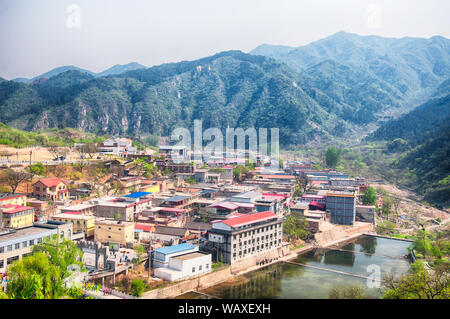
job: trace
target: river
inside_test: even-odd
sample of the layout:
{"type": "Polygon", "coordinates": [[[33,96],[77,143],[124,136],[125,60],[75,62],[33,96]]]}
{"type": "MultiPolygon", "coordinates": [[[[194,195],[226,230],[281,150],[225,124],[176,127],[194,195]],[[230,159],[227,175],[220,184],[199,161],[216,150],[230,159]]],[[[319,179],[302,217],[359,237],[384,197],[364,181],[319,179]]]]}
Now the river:
{"type": "MultiPolygon", "coordinates": [[[[402,257],[408,253],[407,247],[412,243],[404,241],[368,236],[362,236],[349,243],[338,246],[338,250],[331,248],[318,248],[302,254],[289,261],[296,263],[323,268],[319,269],[307,267],[289,263],[279,262],[234,278],[230,281],[219,284],[201,291],[201,293],[223,299],[271,299],[275,298],[288,299],[322,299],[328,297],[333,287],[343,288],[347,286],[356,285],[362,287],[367,298],[379,298],[382,294],[382,287],[376,287],[377,281],[370,281],[371,287],[367,279],[329,271],[331,270],[353,274],[361,276],[382,279],[385,274],[392,273],[398,275],[406,273],[409,268],[409,261],[402,257]]],[[[206,298],[205,295],[193,292],[182,295],[176,298],[194,299],[206,298]]]]}

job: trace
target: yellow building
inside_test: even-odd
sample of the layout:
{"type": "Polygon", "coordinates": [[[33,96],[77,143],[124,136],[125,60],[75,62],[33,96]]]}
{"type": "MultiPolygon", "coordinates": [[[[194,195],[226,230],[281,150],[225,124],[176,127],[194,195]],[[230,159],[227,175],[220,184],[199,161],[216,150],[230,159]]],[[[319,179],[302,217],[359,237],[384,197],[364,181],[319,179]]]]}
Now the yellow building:
{"type": "Polygon", "coordinates": [[[62,213],[51,216],[50,219],[56,221],[67,222],[71,222],[73,226],[73,234],[84,232],[87,239],[88,237],[94,236],[95,230],[95,216],[90,215],[86,215],[79,212],[65,212],[67,213],[62,213]]]}
{"type": "Polygon", "coordinates": [[[4,205],[0,206],[0,214],[2,214],[1,222],[1,226],[7,228],[20,228],[27,227],[33,225],[34,219],[34,209],[31,207],[16,205],[8,204],[10,205],[4,205]]]}
{"type": "Polygon", "coordinates": [[[95,236],[94,240],[97,242],[106,243],[120,243],[121,245],[125,245],[129,242],[134,241],[134,222],[124,221],[120,221],[109,219],[97,219],[95,223],[95,236]]]}
{"type": "Polygon", "coordinates": [[[25,194],[20,194],[4,193],[0,193],[0,206],[3,205],[17,205],[26,206],[26,200],[27,198],[25,194]]]}
{"type": "Polygon", "coordinates": [[[139,191],[145,192],[156,193],[160,192],[161,186],[161,182],[157,181],[150,181],[146,180],[141,182],[141,186],[139,189],[139,191]]]}

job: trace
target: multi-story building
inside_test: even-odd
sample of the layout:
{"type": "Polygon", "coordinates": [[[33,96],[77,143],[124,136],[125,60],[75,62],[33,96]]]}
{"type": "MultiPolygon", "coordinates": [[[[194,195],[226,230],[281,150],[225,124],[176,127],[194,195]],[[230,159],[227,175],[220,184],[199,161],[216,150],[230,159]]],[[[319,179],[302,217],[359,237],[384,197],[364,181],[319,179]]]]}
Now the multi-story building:
{"type": "Polygon", "coordinates": [[[126,156],[131,154],[135,154],[137,153],[137,149],[136,148],[132,146],[132,142],[131,139],[125,138],[109,138],[99,145],[98,148],[99,152],[103,154],[111,154],[121,156],[126,156]]]}
{"type": "Polygon", "coordinates": [[[27,201],[27,199],[26,194],[22,194],[4,193],[0,193],[0,205],[20,205],[25,206],[27,201]]]}
{"type": "Polygon", "coordinates": [[[118,243],[125,246],[126,244],[134,241],[134,222],[111,220],[113,219],[98,219],[95,223],[95,232],[94,239],[96,242],[107,243],[118,243]]]}
{"type": "Polygon", "coordinates": [[[330,222],[332,223],[346,225],[353,225],[355,221],[356,192],[338,191],[329,191],[326,196],[326,209],[330,214],[330,222]]]}
{"type": "Polygon", "coordinates": [[[93,203],[95,204],[95,215],[98,217],[111,218],[109,219],[115,218],[126,221],[130,221],[138,217],[141,212],[147,209],[151,208],[151,203],[152,199],[145,196],[140,197],[105,197],[98,199],[94,199],[93,203]],[[120,218],[116,218],[119,216],[120,214],[120,218]]]}
{"type": "Polygon", "coordinates": [[[56,234],[60,238],[72,239],[72,224],[53,221],[49,221],[45,223],[37,223],[32,226],[28,227],[0,232],[0,273],[5,273],[7,269],[14,261],[19,260],[28,255],[31,254],[33,246],[36,244],[42,243],[44,239],[48,238],[56,234]]]}
{"type": "Polygon", "coordinates": [[[34,208],[26,206],[16,205],[8,204],[10,205],[4,205],[0,206],[0,228],[4,227],[7,228],[20,228],[27,227],[32,225],[34,221],[34,208]]]}
{"type": "Polygon", "coordinates": [[[68,222],[72,223],[73,227],[73,233],[75,234],[83,232],[87,238],[94,236],[95,228],[95,216],[90,215],[86,215],[80,212],[64,212],[66,213],[57,214],[50,217],[51,221],[52,220],[63,222],[68,222]]]}
{"type": "Polygon", "coordinates": [[[33,196],[37,198],[42,200],[57,201],[63,201],[67,200],[69,196],[69,192],[64,181],[58,178],[45,178],[40,180],[33,184],[33,196]]]}
{"type": "Polygon", "coordinates": [[[272,212],[261,212],[259,213],[248,214],[223,220],[212,222],[212,227],[208,232],[208,243],[211,247],[210,249],[215,260],[230,264],[248,258],[264,254],[282,247],[282,221],[277,215],[272,212]]]}

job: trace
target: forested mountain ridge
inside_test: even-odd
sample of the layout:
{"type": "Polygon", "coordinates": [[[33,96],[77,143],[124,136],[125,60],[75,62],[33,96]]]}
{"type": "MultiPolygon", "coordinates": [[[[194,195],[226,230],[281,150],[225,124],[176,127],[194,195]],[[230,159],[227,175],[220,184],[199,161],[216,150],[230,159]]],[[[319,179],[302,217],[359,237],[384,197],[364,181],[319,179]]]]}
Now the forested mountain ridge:
{"type": "Polygon", "coordinates": [[[448,88],[448,83],[444,81],[450,77],[450,40],[440,37],[428,39],[364,37],[342,32],[300,48],[267,45],[254,50],[274,57],[242,53],[238,51],[227,51],[197,60],[165,64],[148,68],[139,68],[122,73],[99,77],[94,74],[71,70],[28,84],[11,81],[0,81],[0,121],[20,129],[33,130],[70,127],[101,134],[125,134],[129,136],[170,135],[173,129],[179,126],[191,128],[195,119],[203,119],[203,128],[217,127],[223,130],[227,127],[280,127],[280,142],[284,145],[298,145],[314,142],[359,138],[355,132],[367,131],[366,127],[390,119],[394,113],[405,113],[416,105],[412,102],[428,97],[434,92],[440,92],[436,98],[443,96],[448,88]]]}

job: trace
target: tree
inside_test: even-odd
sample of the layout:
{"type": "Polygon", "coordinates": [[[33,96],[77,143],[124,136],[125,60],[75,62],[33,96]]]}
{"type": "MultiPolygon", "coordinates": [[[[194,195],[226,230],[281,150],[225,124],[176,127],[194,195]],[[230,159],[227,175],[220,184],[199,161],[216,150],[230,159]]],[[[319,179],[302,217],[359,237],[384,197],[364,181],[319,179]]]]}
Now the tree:
{"type": "Polygon", "coordinates": [[[142,260],[142,257],[146,254],[147,250],[146,250],[145,246],[141,245],[136,245],[134,248],[135,251],[137,256],[138,262],[139,264],[142,260]]]}
{"type": "Polygon", "coordinates": [[[4,170],[1,177],[0,178],[0,182],[3,183],[7,184],[11,189],[12,193],[15,193],[20,184],[25,181],[29,179],[30,175],[28,173],[20,171],[16,171],[12,169],[8,169],[4,170]]]}
{"type": "Polygon", "coordinates": [[[98,154],[98,149],[95,143],[86,143],[78,147],[78,151],[83,154],[87,155],[92,159],[97,152],[98,154]]]}
{"type": "Polygon", "coordinates": [[[309,180],[308,176],[296,176],[295,179],[295,183],[299,188],[303,195],[306,191],[307,191],[311,189],[310,178],[309,180]]]}
{"type": "Polygon", "coordinates": [[[196,181],[194,177],[190,176],[185,179],[186,183],[191,184],[196,184],[196,181]]]}
{"type": "Polygon", "coordinates": [[[326,163],[327,167],[335,167],[340,163],[342,152],[342,150],[337,148],[336,146],[332,146],[328,148],[326,152],[326,163]]]}
{"type": "Polygon", "coordinates": [[[447,267],[443,266],[440,266],[431,271],[419,268],[407,275],[404,275],[399,278],[395,278],[392,274],[385,276],[384,281],[384,285],[387,289],[383,295],[383,299],[450,299],[450,274],[447,267]]]}
{"type": "Polygon", "coordinates": [[[47,171],[45,166],[40,162],[37,162],[37,163],[30,165],[26,169],[31,176],[30,175],[30,180],[32,180],[34,176],[43,176],[46,172],[47,171]]]}
{"type": "Polygon", "coordinates": [[[352,286],[346,287],[341,289],[341,288],[334,286],[331,291],[328,298],[331,299],[364,299],[365,297],[364,291],[362,287],[358,286],[352,286]]]}
{"type": "Polygon", "coordinates": [[[382,196],[382,204],[383,202],[382,210],[382,214],[386,215],[387,216],[391,213],[392,205],[392,199],[389,195],[386,195],[382,196]]]}
{"type": "Polygon", "coordinates": [[[68,275],[70,271],[69,266],[77,265],[80,269],[84,269],[83,265],[82,260],[83,253],[73,241],[62,238],[58,239],[57,235],[54,235],[49,238],[45,240],[41,243],[33,246],[33,252],[45,252],[48,256],[51,263],[59,268],[63,279],[68,275]]]}
{"type": "Polygon", "coordinates": [[[20,299],[52,299],[60,297],[63,293],[63,283],[60,269],[51,263],[49,257],[43,252],[39,252],[23,258],[22,260],[14,262],[8,269],[8,276],[10,281],[7,287],[7,293],[11,298],[20,299]]]}
{"type": "Polygon", "coordinates": [[[362,199],[362,201],[364,205],[374,205],[376,204],[377,196],[373,187],[369,186],[366,190],[362,199]]]}
{"type": "Polygon", "coordinates": [[[392,197],[392,205],[394,208],[395,214],[398,219],[399,211],[399,207],[401,202],[400,198],[396,197],[392,197]]]}
{"type": "Polygon", "coordinates": [[[51,144],[50,142],[47,148],[48,152],[50,152],[54,158],[59,158],[62,153],[62,148],[56,143],[52,142],[51,144]]]}
{"type": "Polygon", "coordinates": [[[304,240],[308,238],[310,234],[309,228],[309,224],[306,219],[307,218],[297,214],[293,213],[283,222],[283,233],[287,236],[289,241],[294,241],[300,239],[304,240]]]}
{"type": "Polygon", "coordinates": [[[134,279],[131,284],[131,288],[130,290],[132,295],[138,297],[139,297],[142,295],[145,290],[145,285],[142,279],[134,279]]]}

